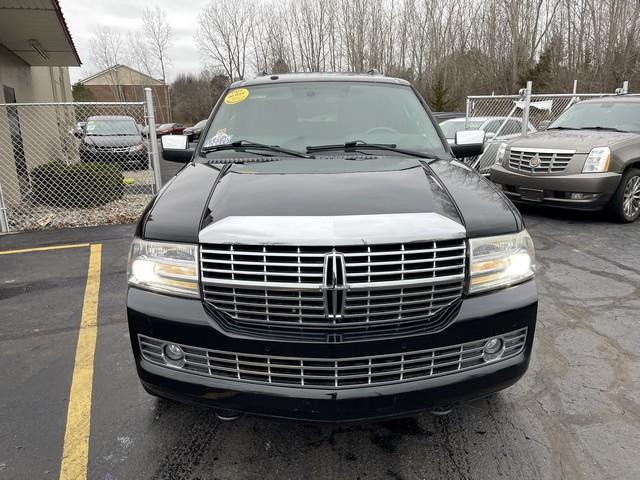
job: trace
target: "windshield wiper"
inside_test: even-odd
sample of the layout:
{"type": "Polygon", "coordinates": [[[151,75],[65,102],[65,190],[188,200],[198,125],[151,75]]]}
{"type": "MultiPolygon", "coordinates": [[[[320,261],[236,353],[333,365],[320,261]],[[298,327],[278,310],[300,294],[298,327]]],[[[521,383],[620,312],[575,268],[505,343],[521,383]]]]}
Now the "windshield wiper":
{"type": "Polygon", "coordinates": [[[433,160],[441,160],[437,156],[416,151],[397,148],[395,144],[378,144],[368,143],[358,140],[354,141],[341,144],[310,146],[307,147],[307,152],[316,152],[342,149],[348,152],[354,152],[360,149],[367,149],[389,151],[415,157],[433,160]]]}
{"type": "Polygon", "coordinates": [[[595,126],[591,126],[589,127],[581,127],[580,130],[596,130],[611,131],[618,132],[627,133],[626,131],[622,130],[612,127],[595,126]]]}
{"type": "MultiPolygon", "coordinates": [[[[277,146],[258,143],[245,140],[240,140],[231,143],[225,144],[205,146],[201,149],[201,153],[208,153],[212,152],[230,150],[243,151],[247,151],[247,149],[258,150],[265,150],[301,158],[314,158],[313,156],[294,150],[284,148],[277,146]]],[[[257,152],[248,152],[252,154],[257,152]]]]}

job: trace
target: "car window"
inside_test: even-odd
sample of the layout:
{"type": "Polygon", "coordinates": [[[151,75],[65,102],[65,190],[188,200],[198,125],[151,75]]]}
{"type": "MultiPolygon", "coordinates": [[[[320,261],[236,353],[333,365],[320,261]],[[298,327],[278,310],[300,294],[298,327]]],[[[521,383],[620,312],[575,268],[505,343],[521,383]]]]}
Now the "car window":
{"type": "Polygon", "coordinates": [[[509,119],[506,123],[502,131],[501,130],[501,135],[512,135],[520,133],[522,129],[522,125],[521,121],[513,119],[509,119]]]}
{"type": "MultiPolygon", "coordinates": [[[[457,131],[465,130],[465,120],[448,120],[441,123],[440,122],[440,126],[446,138],[450,139],[454,139],[457,131]]],[[[480,129],[484,122],[482,121],[477,121],[469,120],[469,129],[475,130],[480,129]]]]}
{"type": "Polygon", "coordinates": [[[99,118],[88,120],[85,128],[87,136],[117,136],[138,135],[139,133],[136,123],[133,119],[100,119],[99,118]]]}
{"type": "Polygon", "coordinates": [[[502,124],[503,120],[499,119],[497,120],[492,120],[487,122],[483,128],[484,131],[488,133],[496,133],[501,124],[502,124]]]}
{"type": "Polygon", "coordinates": [[[401,148],[423,151],[440,155],[447,151],[431,119],[411,87],[399,85],[345,82],[297,82],[286,84],[264,85],[232,90],[221,104],[205,137],[204,146],[245,140],[299,150],[315,145],[338,144],[359,140],[370,143],[394,144],[401,148]]]}
{"type": "Polygon", "coordinates": [[[609,128],[631,132],[640,133],[640,102],[631,102],[627,101],[615,102],[587,102],[575,104],[566,111],[548,127],[549,129],[558,128],[571,128],[575,129],[588,128],[609,128]]]}

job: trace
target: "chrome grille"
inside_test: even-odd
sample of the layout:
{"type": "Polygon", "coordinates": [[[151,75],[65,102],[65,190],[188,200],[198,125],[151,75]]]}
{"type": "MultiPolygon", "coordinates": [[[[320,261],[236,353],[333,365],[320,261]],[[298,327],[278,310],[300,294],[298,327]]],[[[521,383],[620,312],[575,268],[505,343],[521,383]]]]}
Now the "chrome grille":
{"type": "Polygon", "coordinates": [[[325,280],[325,257],[335,251],[332,247],[278,246],[261,246],[206,244],[201,246],[201,268],[204,300],[224,316],[228,326],[242,326],[251,328],[253,333],[259,333],[260,325],[273,334],[300,336],[308,334],[317,338],[338,331],[354,336],[368,332],[382,332],[377,327],[384,325],[390,331],[406,333],[407,322],[412,322],[423,330],[432,318],[432,328],[440,328],[438,313],[461,298],[464,283],[466,252],[465,240],[451,240],[396,244],[341,246],[338,254],[344,264],[344,286],[339,288],[341,295],[338,300],[342,305],[337,315],[328,295],[325,280]]]}
{"type": "Polygon", "coordinates": [[[523,351],[528,329],[524,328],[500,335],[504,343],[504,351],[498,359],[485,359],[483,348],[488,338],[461,344],[417,351],[370,356],[331,359],[323,358],[306,358],[260,355],[214,350],[180,344],[185,354],[184,362],[178,365],[166,361],[163,352],[164,341],[146,336],[138,335],[142,356],[151,363],[203,376],[264,384],[311,388],[344,388],[395,383],[426,379],[464,371],[513,357],[523,351]]]}
{"type": "Polygon", "coordinates": [[[575,150],[558,150],[536,149],[523,149],[512,147],[509,154],[509,164],[510,168],[534,174],[557,173],[561,173],[565,171],[569,163],[575,154],[575,150]],[[532,159],[537,158],[537,162],[534,160],[532,166],[532,159]]]}

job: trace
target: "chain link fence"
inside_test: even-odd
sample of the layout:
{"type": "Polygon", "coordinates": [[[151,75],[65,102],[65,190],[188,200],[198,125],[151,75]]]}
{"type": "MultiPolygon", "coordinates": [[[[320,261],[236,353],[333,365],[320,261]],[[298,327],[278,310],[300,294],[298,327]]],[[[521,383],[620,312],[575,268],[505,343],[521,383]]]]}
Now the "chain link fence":
{"type": "Polygon", "coordinates": [[[149,124],[152,116],[145,102],[135,103],[78,103],[0,104],[0,232],[132,222],[137,219],[157,189],[157,178],[151,153],[151,142],[155,142],[155,131],[150,132],[149,124]]]}
{"type": "Polygon", "coordinates": [[[619,95],[628,93],[628,82],[624,82],[623,87],[612,93],[580,94],[576,93],[562,94],[531,94],[532,86],[529,81],[527,88],[523,88],[517,95],[468,96],[466,103],[466,115],[464,119],[459,119],[458,127],[468,129],[483,129],[486,133],[486,140],[484,152],[481,156],[465,159],[466,163],[484,174],[488,174],[491,166],[495,161],[495,157],[500,144],[526,134],[545,128],[573,104],[585,99],[619,95]]]}

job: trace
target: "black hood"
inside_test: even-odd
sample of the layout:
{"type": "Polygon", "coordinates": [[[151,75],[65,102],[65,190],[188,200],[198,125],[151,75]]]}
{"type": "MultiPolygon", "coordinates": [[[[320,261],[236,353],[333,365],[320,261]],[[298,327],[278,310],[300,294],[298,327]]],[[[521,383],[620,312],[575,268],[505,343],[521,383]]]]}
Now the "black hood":
{"type": "Polygon", "coordinates": [[[143,141],[142,135],[87,135],[83,137],[83,142],[86,144],[98,147],[128,147],[138,145],[144,142],[143,141]]]}
{"type": "Polygon", "coordinates": [[[460,218],[452,201],[434,177],[420,162],[411,158],[383,157],[364,160],[348,160],[343,158],[319,159],[289,159],[275,162],[246,164],[234,166],[219,182],[209,202],[210,216],[206,221],[214,223],[229,216],[328,216],[434,212],[461,223],[460,218]]]}
{"type": "Polygon", "coordinates": [[[480,176],[458,162],[438,161],[429,166],[419,160],[408,157],[387,156],[349,160],[344,158],[298,159],[289,158],[269,162],[238,164],[224,168],[220,165],[193,164],[189,166],[162,191],[149,214],[144,233],[149,238],[197,243],[200,230],[227,217],[258,216],[327,216],[417,213],[436,213],[464,225],[469,237],[515,232],[522,228],[518,215],[502,194],[480,176]]]}

